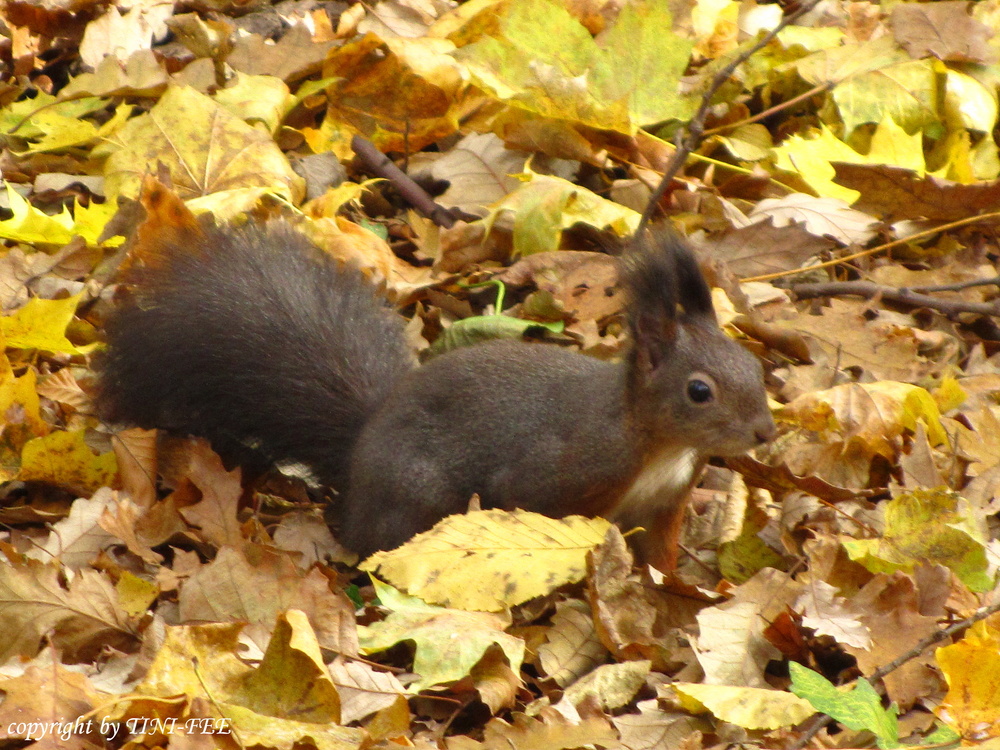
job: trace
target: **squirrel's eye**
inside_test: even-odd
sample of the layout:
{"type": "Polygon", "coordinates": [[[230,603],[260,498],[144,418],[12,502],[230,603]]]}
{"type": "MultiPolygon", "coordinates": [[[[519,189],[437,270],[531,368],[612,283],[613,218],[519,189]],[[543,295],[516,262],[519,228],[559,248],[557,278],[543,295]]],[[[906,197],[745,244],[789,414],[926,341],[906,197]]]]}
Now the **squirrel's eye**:
{"type": "Polygon", "coordinates": [[[692,379],[688,381],[687,388],[688,397],[695,403],[704,403],[710,401],[713,397],[713,391],[710,385],[699,379],[692,379]]]}

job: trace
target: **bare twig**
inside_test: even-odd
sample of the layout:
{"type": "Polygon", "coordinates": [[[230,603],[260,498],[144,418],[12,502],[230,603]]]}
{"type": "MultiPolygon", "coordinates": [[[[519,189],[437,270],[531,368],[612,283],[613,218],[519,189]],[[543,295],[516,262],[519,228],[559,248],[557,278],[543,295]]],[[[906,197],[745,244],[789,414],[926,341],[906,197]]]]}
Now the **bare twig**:
{"type": "Polygon", "coordinates": [[[921,293],[908,288],[899,288],[881,285],[870,281],[859,280],[851,281],[794,284],[789,288],[799,299],[836,296],[858,296],[868,298],[880,297],[884,300],[914,307],[924,307],[936,310],[950,317],[963,313],[968,313],[1000,317],[1000,302],[982,303],[945,299],[921,293]]]}
{"type": "Polygon", "coordinates": [[[713,97],[728,80],[738,67],[754,54],[769,44],[781,30],[813,8],[820,0],[809,0],[794,12],[786,16],[770,31],[755,44],[742,52],[716,73],[702,98],[700,106],[687,125],[679,130],[675,139],[676,151],[666,166],[659,184],[651,196],[638,226],[636,234],[641,234],[651,220],[674,177],[689,156],[698,146],[704,136],[704,125],[713,97]]]}
{"type": "Polygon", "coordinates": [[[804,268],[797,268],[779,272],[741,279],[741,282],[764,281],[771,281],[775,279],[809,272],[819,269],[840,265],[849,261],[886,251],[894,247],[912,242],[929,236],[936,235],[961,226],[1000,219],[1000,212],[992,212],[984,214],[968,217],[915,233],[879,246],[804,268]]]}
{"type": "Polygon", "coordinates": [[[828,82],[818,85],[803,93],[745,119],[730,123],[704,131],[703,136],[707,136],[731,131],[736,128],[757,122],[790,108],[803,101],[833,88],[833,83],[828,82]]]}
{"type": "MultiPolygon", "coordinates": [[[[372,172],[384,178],[394,185],[404,199],[411,205],[439,226],[446,228],[454,226],[456,218],[452,211],[434,201],[429,194],[408,176],[369,141],[356,135],[352,139],[352,150],[372,172]]],[[[470,217],[475,220],[480,217],[470,217]]],[[[464,214],[461,218],[466,218],[464,214]]]]}
{"type": "MultiPolygon", "coordinates": [[[[1000,611],[1000,602],[979,610],[971,616],[933,633],[921,640],[908,651],[887,664],[874,671],[868,680],[875,683],[921,654],[932,645],[948,638],[957,632],[1000,611]]],[[[810,725],[803,733],[798,740],[789,750],[800,750],[821,730],[834,721],[833,717],[818,714],[810,725]]]]}
{"type": "Polygon", "coordinates": [[[943,285],[937,285],[909,288],[910,292],[925,293],[951,291],[958,291],[981,286],[1000,286],[1000,276],[996,276],[984,279],[977,279],[958,283],[943,285]]]}

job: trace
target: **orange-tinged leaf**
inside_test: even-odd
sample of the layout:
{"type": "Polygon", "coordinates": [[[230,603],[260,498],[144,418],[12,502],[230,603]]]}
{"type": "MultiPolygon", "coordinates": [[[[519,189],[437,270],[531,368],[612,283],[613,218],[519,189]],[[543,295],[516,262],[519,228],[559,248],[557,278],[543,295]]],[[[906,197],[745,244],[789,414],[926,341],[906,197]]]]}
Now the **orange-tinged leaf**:
{"type": "MultiPolygon", "coordinates": [[[[74,747],[73,742],[88,741],[97,742],[97,731],[88,732],[86,719],[76,724],[76,719],[100,704],[105,703],[110,697],[95,688],[86,675],[52,661],[50,652],[44,652],[18,676],[0,678],[0,690],[5,694],[0,708],[0,740],[33,739],[40,745],[56,746],[56,739],[63,741],[61,747],[74,747]]],[[[90,729],[95,731],[100,722],[91,721],[90,729]]]]}
{"type": "Polygon", "coordinates": [[[977,743],[1000,737],[1000,712],[996,709],[1000,703],[1000,620],[995,616],[973,624],[960,642],[937,649],[935,653],[937,662],[948,684],[948,691],[935,713],[948,725],[961,735],[964,742],[977,743]]]}
{"type": "Polygon", "coordinates": [[[458,126],[460,92],[464,87],[462,69],[452,56],[456,46],[448,40],[429,38],[382,38],[372,32],[350,41],[331,52],[324,65],[323,77],[335,79],[328,94],[330,105],[321,130],[305,133],[311,147],[344,153],[352,135],[359,132],[383,151],[404,151],[419,149],[456,131],[458,126]]]}
{"type": "Polygon", "coordinates": [[[227,545],[239,548],[244,538],[237,515],[238,504],[242,494],[241,473],[239,469],[226,471],[219,456],[211,450],[206,441],[199,441],[190,453],[191,460],[188,469],[188,476],[202,494],[201,501],[180,511],[185,520],[198,528],[203,538],[220,548],[227,545]]]}
{"type": "Polygon", "coordinates": [[[165,501],[152,507],[142,508],[133,502],[128,494],[122,493],[104,511],[98,521],[102,529],[125,544],[129,551],[150,565],[157,565],[163,562],[163,556],[153,550],[153,546],[185,530],[170,501],[165,501]]]}

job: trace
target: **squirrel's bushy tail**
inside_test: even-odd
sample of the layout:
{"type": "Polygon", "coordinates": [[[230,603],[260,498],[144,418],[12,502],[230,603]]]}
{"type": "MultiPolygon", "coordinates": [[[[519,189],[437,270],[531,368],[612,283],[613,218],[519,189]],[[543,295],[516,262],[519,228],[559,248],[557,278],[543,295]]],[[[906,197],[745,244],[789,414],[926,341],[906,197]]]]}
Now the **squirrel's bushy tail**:
{"type": "Polygon", "coordinates": [[[241,228],[191,228],[154,239],[150,262],[132,272],[135,288],[132,298],[116,311],[106,325],[108,348],[101,361],[98,405],[105,421],[149,428],[159,427],[209,438],[218,451],[240,457],[250,447],[270,463],[299,462],[306,464],[320,482],[343,489],[351,450],[366,420],[413,364],[403,337],[403,320],[390,311],[359,270],[341,265],[284,223],[260,227],[251,223],[241,228]]]}

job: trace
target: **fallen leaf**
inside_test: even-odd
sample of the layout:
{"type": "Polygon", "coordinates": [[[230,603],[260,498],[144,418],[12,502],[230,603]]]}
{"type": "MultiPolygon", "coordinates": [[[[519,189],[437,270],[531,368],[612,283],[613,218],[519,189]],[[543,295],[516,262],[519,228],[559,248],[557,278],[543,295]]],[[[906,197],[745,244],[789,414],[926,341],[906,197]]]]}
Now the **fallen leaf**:
{"type": "Polygon", "coordinates": [[[506,624],[502,616],[484,612],[472,612],[429,605],[419,599],[402,594],[376,581],[376,590],[383,605],[391,610],[390,616],[383,621],[359,629],[360,646],[365,653],[382,651],[402,641],[412,641],[415,645],[413,669],[420,678],[408,687],[415,692],[431,686],[452,683],[468,675],[494,643],[501,648],[515,673],[519,670],[524,654],[524,642],[503,632],[506,624]],[[460,640],[453,637],[456,630],[462,633],[460,640]]]}
{"type": "Polygon", "coordinates": [[[429,602],[472,610],[497,611],[545,594],[566,583],[582,580],[587,552],[599,543],[610,524],[605,520],[571,516],[557,520],[525,511],[486,510],[451,516],[396,550],[376,553],[360,566],[362,570],[375,572],[402,589],[429,602]]]}
{"type": "Polygon", "coordinates": [[[134,639],[135,633],[131,623],[120,606],[115,588],[106,575],[91,569],[80,570],[71,582],[63,583],[61,566],[30,560],[10,559],[0,566],[0,623],[6,636],[0,649],[0,660],[5,662],[15,656],[34,657],[44,637],[63,651],[65,656],[95,654],[107,644],[127,645],[134,639]]]}
{"type": "Polygon", "coordinates": [[[1000,637],[994,617],[973,624],[959,642],[937,649],[935,656],[948,684],[948,691],[935,713],[966,741],[978,743],[1000,737],[1000,718],[996,713],[997,697],[1000,693],[1000,637]]]}
{"type": "Polygon", "coordinates": [[[606,660],[607,652],[598,638],[589,607],[576,599],[558,603],[551,627],[547,632],[546,642],[538,648],[540,663],[545,674],[563,687],[577,680],[606,660]]]}
{"type": "Polygon", "coordinates": [[[796,725],[813,715],[816,710],[810,703],[794,695],[770,689],[686,683],[673,683],[672,687],[682,696],[692,699],[724,721],[752,730],[770,730],[796,725]]]}

